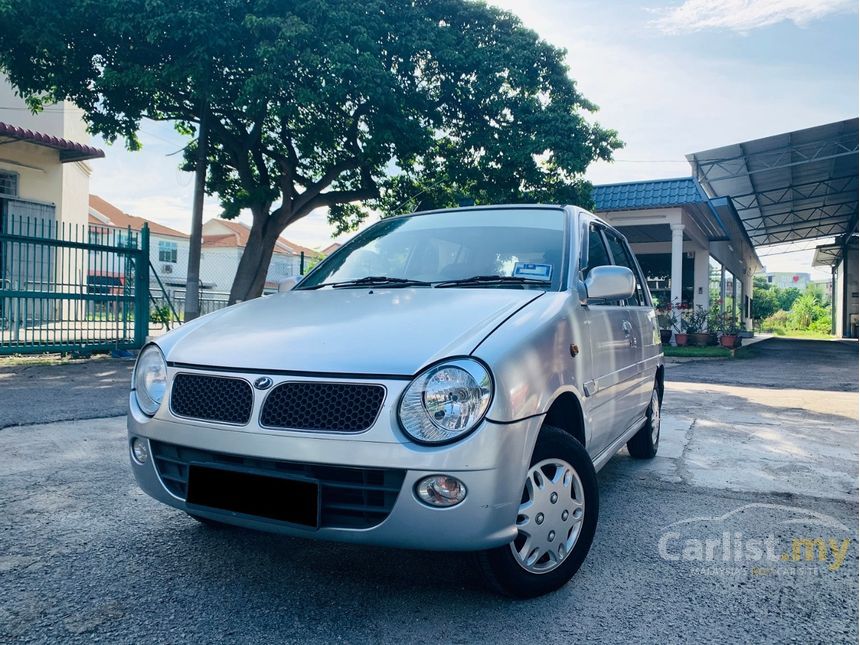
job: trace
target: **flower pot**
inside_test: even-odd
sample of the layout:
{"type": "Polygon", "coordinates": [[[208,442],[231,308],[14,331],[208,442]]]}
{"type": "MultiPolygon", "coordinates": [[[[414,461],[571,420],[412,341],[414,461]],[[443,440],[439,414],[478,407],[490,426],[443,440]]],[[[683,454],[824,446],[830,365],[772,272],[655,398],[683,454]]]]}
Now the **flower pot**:
{"type": "Polygon", "coordinates": [[[736,348],[740,346],[740,337],[736,335],[723,334],[720,338],[720,344],[724,347],[730,349],[736,348]]]}
{"type": "Polygon", "coordinates": [[[669,345],[671,340],[672,335],[672,331],[669,329],[660,329],[660,335],[661,343],[664,345],[669,345]]]}
{"type": "Polygon", "coordinates": [[[719,345],[719,341],[718,337],[716,333],[710,333],[709,335],[709,339],[708,344],[714,346],[715,346],[719,345]]]}
{"type": "Polygon", "coordinates": [[[704,347],[708,345],[710,338],[710,334],[705,332],[700,332],[698,333],[689,334],[688,344],[698,347],[704,347]]]}
{"type": "Polygon", "coordinates": [[[688,345],[688,335],[681,333],[676,333],[675,338],[676,346],[682,347],[688,345]]]}

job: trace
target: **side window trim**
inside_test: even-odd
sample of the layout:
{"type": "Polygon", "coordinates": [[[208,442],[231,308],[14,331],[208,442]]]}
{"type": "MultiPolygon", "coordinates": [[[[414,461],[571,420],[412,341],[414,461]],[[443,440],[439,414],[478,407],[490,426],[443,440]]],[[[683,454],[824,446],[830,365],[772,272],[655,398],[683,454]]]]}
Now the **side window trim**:
{"type": "Polygon", "coordinates": [[[647,287],[647,283],[644,279],[644,275],[635,254],[632,250],[628,241],[624,237],[623,241],[625,249],[634,268],[636,278],[644,300],[639,306],[652,308],[652,305],[650,297],[650,292],[647,287]]]}
{"type": "Polygon", "coordinates": [[[638,303],[632,305],[625,301],[619,306],[646,306],[645,303],[639,302],[641,293],[643,298],[645,298],[644,290],[642,286],[644,284],[641,279],[641,271],[633,253],[625,237],[615,230],[604,229],[604,238],[610,233],[619,244],[625,256],[624,258],[617,258],[612,246],[604,239],[609,255],[612,260],[614,265],[630,268],[634,274],[634,278],[637,284],[637,289],[633,296],[638,303]]]}
{"type": "MultiPolygon", "coordinates": [[[[587,277],[583,272],[587,269],[591,261],[590,254],[590,236],[592,227],[599,236],[607,258],[612,262],[613,258],[606,236],[607,227],[598,221],[591,219],[586,219],[585,234],[582,246],[581,256],[585,261],[581,260],[580,275],[583,280],[587,277]]],[[[620,307],[626,306],[620,301],[606,301],[596,302],[589,303],[593,306],[620,307]]]]}

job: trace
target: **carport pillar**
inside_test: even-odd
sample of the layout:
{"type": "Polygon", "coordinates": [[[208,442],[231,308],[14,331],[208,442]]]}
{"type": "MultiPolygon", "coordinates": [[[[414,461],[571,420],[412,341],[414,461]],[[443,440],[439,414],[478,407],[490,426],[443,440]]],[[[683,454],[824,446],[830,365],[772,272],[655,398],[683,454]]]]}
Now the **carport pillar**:
{"type": "Polygon", "coordinates": [[[670,224],[672,238],[671,245],[671,285],[670,294],[672,303],[676,305],[681,303],[682,293],[683,240],[684,228],[684,224],[679,223],[670,224]]]}
{"type": "Polygon", "coordinates": [[[725,266],[721,264],[720,292],[720,311],[721,315],[724,315],[726,310],[726,270],[725,266]]]}

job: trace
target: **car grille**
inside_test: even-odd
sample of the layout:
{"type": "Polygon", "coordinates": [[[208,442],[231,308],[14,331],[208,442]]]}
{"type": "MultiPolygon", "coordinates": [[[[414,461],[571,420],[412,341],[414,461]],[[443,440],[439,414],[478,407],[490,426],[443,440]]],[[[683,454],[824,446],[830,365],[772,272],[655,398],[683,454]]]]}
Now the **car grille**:
{"type": "Polygon", "coordinates": [[[250,420],[253,406],[253,394],[250,384],[242,379],[180,373],[174,377],[170,402],[172,412],[176,415],[189,418],[246,425],[250,420]]]}
{"type": "Polygon", "coordinates": [[[385,395],[385,389],[379,385],[302,382],[287,382],[275,387],[265,400],[260,419],[261,426],[270,428],[341,432],[358,432],[366,430],[372,426],[382,405],[385,395]]]}
{"type": "Polygon", "coordinates": [[[337,466],[279,461],[219,453],[179,446],[150,439],[150,444],[156,468],[163,483],[172,494],[184,500],[187,494],[188,469],[191,463],[212,467],[233,468],[240,467],[243,472],[251,472],[262,475],[274,475],[293,474],[318,480],[320,484],[321,511],[320,526],[334,528],[369,528],[380,523],[390,514],[405,478],[405,470],[337,466]]]}

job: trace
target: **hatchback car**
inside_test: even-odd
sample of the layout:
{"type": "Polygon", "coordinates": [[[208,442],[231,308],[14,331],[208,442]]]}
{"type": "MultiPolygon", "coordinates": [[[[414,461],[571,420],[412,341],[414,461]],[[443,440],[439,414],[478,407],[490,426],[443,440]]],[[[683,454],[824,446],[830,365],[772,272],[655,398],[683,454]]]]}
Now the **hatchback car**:
{"type": "Polygon", "coordinates": [[[663,370],[659,333],[644,276],[622,234],[578,207],[498,206],[435,211],[384,219],[356,236],[287,291],[232,306],[188,323],[143,348],[134,371],[128,419],[130,457],[134,474],[143,491],[205,523],[220,523],[305,537],[417,549],[474,551],[481,571],[494,589],[514,597],[533,597],[563,586],[581,565],[591,545],[598,516],[597,472],[624,444],[633,458],[653,458],[659,441],[663,370]]]}

